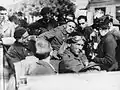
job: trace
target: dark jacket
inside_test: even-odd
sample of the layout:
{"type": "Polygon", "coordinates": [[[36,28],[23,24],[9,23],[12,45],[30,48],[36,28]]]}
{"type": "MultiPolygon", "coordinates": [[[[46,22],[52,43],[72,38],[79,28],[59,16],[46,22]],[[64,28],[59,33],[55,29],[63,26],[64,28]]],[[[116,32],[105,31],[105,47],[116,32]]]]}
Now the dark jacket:
{"type": "Polygon", "coordinates": [[[90,42],[91,40],[90,39],[90,35],[93,31],[92,27],[88,26],[86,27],[82,30],[83,29],[78,29],[81,31],[78,31],[78,33],[83,35],[85,38],[86,39],[84,47],[85,53],[88,59],[89,59],[89,55],[91,52],[91,46],[88,44],[92,43],[90,42]]]}
{"type": "Polygon", "coordinates": [[[77,31],[79,34],[84,36],[87,41],[89,41],[90,37],[90,35],[93,31],[92,27],[88,26],[86,27],[82,30],[82,28],[78,27],[77,31]]]}
{"type": "Polygon", "coordinates": [[[106,34],[101,40],[100,44],[98,46],[98,53],[97,57],[95,57],[93,61],[100,64],[102,69],[104,70],[108,70],[106,71],[111,70],[109,71],[116,69],[117,68],[116,63],[117,63],[116,60],[116,50],[117,44],[115,39],[113,35],[109,32],[109,33],[106,34]]]}
{"type": "Polygon", "coordinates": [[[7,54],[8,58],[12,61],[12,63],[20,61],[24,59],[25,59],[26,56],[29,56],[34,55],[34,54],[29,47],[27,47],[21,44],[21,43],[16,42],[8,49],[7,53],[9,54],[7,54]]]}
{"type": "Polygon", "coordinates": [[[60,46],[62,45],[63,41],[66,41],[68,37],[68,35],[65,29],[66,29],[65,25],[61,25],[63,26],[59,26],[50,31],[44,33],[39,36],[40,37],[44,36],[45,37],[49,40],[53,48],[53,49],[58,50],[59,50],[60,46]]]}
{"type": "Polygon", "coordinates": [[[33,34],[36,29],[40,29],[41,27],[41,33],[43,33],[52,29],[58,26],[57,22],[53,19],[52,19],[48,22],[45,21],[43,17],[42,19],[40,19],[37,21],[29,25],[28,26],[29,30],[30,28],[30,32],[32,32],[33,34]]]}

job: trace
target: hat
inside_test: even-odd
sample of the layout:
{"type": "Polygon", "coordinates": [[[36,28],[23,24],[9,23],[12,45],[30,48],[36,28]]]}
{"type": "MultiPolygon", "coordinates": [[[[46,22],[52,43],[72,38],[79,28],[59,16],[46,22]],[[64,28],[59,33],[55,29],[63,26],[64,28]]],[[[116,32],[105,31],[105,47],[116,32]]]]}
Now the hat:
{"type": "Polygon", "coordinates": [[[22,36],[26,31],[26,29],[22,27],[17,27],[16,29],[15,27],[14,38],[21,38],[22,36]]]}
{"type": "Polygon", "coordinates": [[[42,16],[47,14],[47,13],[51,12],[51,8],[49,7],[44,7],[41,11],[40,13],[42,16]]]}
{"type": "Polygon", "coordinates": [[[18,16],[22,16],[24,14],[22,12],[18,12],[18,16]]]}
{"type": "Polygon", "coordinates": [[[108,15],[105,15],[99,18],[96,18],[94,21],[95,24],[93,25],[96,26],[100,29],[103,30],[105,30],[109,28],[109,23],[112,22],[112,17],[108,15]]]}
{"type": "Polygon", "coordinates": [[[6,8],[2,6],[0,6],[0,11],[2,11],[6,10],[6,8]]]}
{"type": "Polygon", "coordinates": [[[85,37],[83,35],[75,34],[77,35],[73,34],[71,38],[70,36],[67,40],[67,43],[71,44],[74,43],[78,43],[76,42],[80,41],[83,42],[81,41],[86,41],[85,37]]]}
{"type": "Polygon", "coordinates": [[[75,43],[80,42],[78,41],[84,42],[85,40],[84,36],[74,36],[72,39],[73,43],[75,43]]]}
{"type": "Polygon", "coordinates": [[[35,43],[36,49],[36,53],[41,54],[47,53],[51,52],[51,46],[49,42],[43,38],[38,38],[36,41],[36,45],[35,43]]]}
{"type": "Polygon", "coordinates": [[[108,24],[103,24],[105,23],[101,24],[100,29],[101,30],[103,31],[110,28],[108,24]]]}

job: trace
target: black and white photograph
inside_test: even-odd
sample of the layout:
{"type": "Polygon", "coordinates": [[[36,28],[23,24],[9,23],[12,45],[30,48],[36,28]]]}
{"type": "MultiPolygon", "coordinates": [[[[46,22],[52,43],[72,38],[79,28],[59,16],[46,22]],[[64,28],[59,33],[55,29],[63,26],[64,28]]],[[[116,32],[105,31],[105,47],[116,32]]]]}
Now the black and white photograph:
{"type": "Polygon", "coordinates": [[[0,0],[0,90],[120,90],[120,0],[0,0]]]}

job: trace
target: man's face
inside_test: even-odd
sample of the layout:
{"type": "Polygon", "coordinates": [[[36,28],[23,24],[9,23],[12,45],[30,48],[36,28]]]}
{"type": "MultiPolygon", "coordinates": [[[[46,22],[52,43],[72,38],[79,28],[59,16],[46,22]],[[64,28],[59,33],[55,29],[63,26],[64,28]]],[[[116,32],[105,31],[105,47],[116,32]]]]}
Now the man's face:
{"type": "Polygon", "coordinates": [[[84,45],[84,41],[81,40],[76,43],[71,45],[71,49],[72,51],[75,55],[79,55],[80,51],[82,50],[84,45]]]}
{"type": "Polygon", "coordinates": [[[87,26],[87,21],[86,23],[85,19],[81,19],[77,22],[79,22],[79,26],[83,29],[87,26]]]}
{"type": "Polygon", "coordinates": [[[73,32],[74,31],[76,26],[74,22],[68,22],[66,28],[67,33],[69,33],[69,34],[73,32]]]}
{"type": "Polygon", "coordinates": [[[5,20],[7,16],[7,14],[6,10],[2,11],[4,10],[0,11],[0,22],[5,20]]]}
{"type": "Polygon", "coordinates": [[[70,20],[74,20],[75,19],[71,16],[66,16],[66,21],[70,20]]]}
{"type": "Polygon", "coordinates": [[[99,31],[101,36],[105,36],[108,32],[110,30],[106,29],[102,30],[100,29],[99,31]]]}
{"type": "Polygon", "coordinates": [[[49,20],[50,20],[52,16],[51,13],[46,13],[48,14],[43,15],[44,19],[49,20]]]}
{"type": "Polygon", "coordinates": [[[17,18],[19,19],[23,19],[21,18],[23,17],[18,15],[17,18]]]}
{"type": "Polygon", "coordinates": [[[28,37],[29,35],[27,31],[22,35],[22,36],[20,40],[18,41],[24,44],[27,44],[28,42],[28,37]]]}

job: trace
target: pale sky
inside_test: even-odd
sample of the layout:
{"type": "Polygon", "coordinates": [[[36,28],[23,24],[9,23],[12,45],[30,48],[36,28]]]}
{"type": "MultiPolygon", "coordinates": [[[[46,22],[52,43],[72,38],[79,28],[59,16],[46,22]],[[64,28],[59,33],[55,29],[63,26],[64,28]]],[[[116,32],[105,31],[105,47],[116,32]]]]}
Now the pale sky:
{"type": "Polygon", "coordinates": [[[7,7],[9,5],[13,4],[14,2],[12,1],[14,1],[18,2],[22,0],[0,0],[0,5],[7,7]]]}
{"type": "MultiPolygon", "coordinates": [[[[17,1],[18,2],[22,0],[0,0],[0,5],[4,5],[5,6],[13,4],[13,1],[17,1]]],[[[70,0],[72,1],[76,1],[76,4],[83,3],[83,4],[89,1],[90,0],[70,0]]]]}
{"type": "Polygon", "coordinates": [[[13,3],[13,0],[0,0],[0,5],[6,6],[9,5],[13,3]]]}

